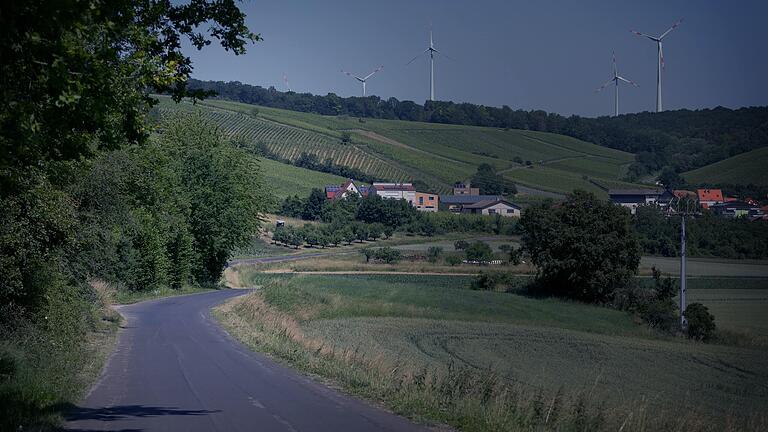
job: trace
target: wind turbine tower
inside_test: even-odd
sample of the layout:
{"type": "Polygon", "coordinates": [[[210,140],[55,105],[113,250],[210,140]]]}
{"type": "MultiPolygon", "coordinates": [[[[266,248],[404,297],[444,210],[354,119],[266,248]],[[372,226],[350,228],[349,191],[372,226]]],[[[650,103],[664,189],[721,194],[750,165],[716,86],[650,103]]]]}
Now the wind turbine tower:
{"type": "Polygon", "coordinates": [[[289,83],[288,79],[287,74],[284,73],[283,75],[283,79],[285,86],[286,87],[288,92],[290,92],[292,91],[290,86],[289,83]]]}
{"type": "Polygon", "coordinates": [[[362,97],[366,97],[366,81],[382,69],[383,69],[383,65],[381,65],[368,75],[364,77],[360,77],[349,72],[347,72],[342,69],[341,72],[349,76],[354,78],[362,83],[362,97]]]}
{"type": "Polygon", "coordinates": [[[410,64],[422,55],[428,52],[430,59],[430,92],[429,101],[435,101],[434,80],[434,60],[435,54],[439,54],[444,56],[447,58],[451,58],[446,55],[435,49],[434,46],[432,30],[430,28],[429,39],[429,44],[428,48],[416,56],[407,63],[406,66],[410,64]]]}
{"type": "Polygon", "coordinates": [[[673,30],[683,22],[682,18],[670,28],[659,36],[657,37],[631,30],[630,31],[636,35],[645,37],[657,43],[658,62],[657,65],[657,97],[656,112],[660,112],[663,111],[662,104],[662,70],[664,67],[664,60],[662,44],[662,40],[673,30]]]}
{"type": "Polygon", "coordinates": [[[613,64],[613,78],[605,83],[594,91],[598,93],[613,83],[615,87],[615,103],[614,116],[619,116],[619,82],[622,81],[636,87],[639,87],[636,83],[621,76],[618,73],[616,62],[615,51],[612,58],[613,64]]]}

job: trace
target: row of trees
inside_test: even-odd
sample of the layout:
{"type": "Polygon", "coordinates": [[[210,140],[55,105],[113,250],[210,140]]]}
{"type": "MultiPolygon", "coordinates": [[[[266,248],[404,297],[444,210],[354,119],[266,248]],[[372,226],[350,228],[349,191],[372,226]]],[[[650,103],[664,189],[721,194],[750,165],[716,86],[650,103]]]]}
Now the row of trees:
{"type": "Polygon", "coordinates": [[[562,134],[609,147],[638,154],[637,159],[629,169],[628,176],[631,180],[658,171],[667,166],[679,173],[703,166],[765,145],[768,140],[768,107],[743,108],[735,110],[719,107],[712,109],[667,111],[660,113],[647,112],[611,117],[588,118],[577,116],[566,117],[538,110],[532,111],[514,110],[506,105],[500,108],[466,103],[427,101],[422,105],[409,101],[400,101],[394,98],[384,100],[376,96],[343,98],[331,93],[325,96],[317,96],[307,93],[281,92],[271,87],[267,89],[238,82],[204,81],[192,80],[191,87],[215,92],[222,98],[278,108],[329,115],[340,115],[520,129],[562,134]]]}
{"type": "Polygon", "coordinates": [[[349,245],[356,241],[361,242],[371,240],[375,241],[380,238],[390,238],[394,232],[392,228],[379,223],[366,224],[366,223],[355,222],[344,224],[337,223],[324,225],[306,224],[299,228],[289,225],[280,226],[274,230],[272,238],[273,242],[296,248],[305,244],[314,247],[320,247],[339,246],[345,243],[349,245]]]}

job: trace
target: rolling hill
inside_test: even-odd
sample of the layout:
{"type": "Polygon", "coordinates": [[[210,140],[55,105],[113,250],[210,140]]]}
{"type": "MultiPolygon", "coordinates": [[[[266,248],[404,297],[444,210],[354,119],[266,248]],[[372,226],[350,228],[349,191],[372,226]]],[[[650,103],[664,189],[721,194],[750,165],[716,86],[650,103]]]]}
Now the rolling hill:
{"type": "Polygon", "coordinates": [[[198,110],[229,134],[252,142],[263,142],[272,152],[285,159],[294,160],[303,152],[314,153],[321,162],[329,158],[337,164],[355,168],[373,176],[393,181],[420,180],[440,191],[447,191],[453,182],[467,180],[481,163],[489,163],[508,179],[527,187],[555,193],[567,193],[579,187],[604,196],[607,187],[639,187],[619,180],[634,158],[632,154],[600,146],[561,135],[533,131],[391,120],[350,118],[346,116],[326,116],[257,106],[221,100],[206,100],[194,106],[186,101],[176,105],[168,98],[161,98],[159,109],[162,116],[181,110],[198,110]],[[343,143],[341,139],[343,133],[351,133],[352,143],[343,143]]]}
{"type": "Polygon", "coordinates": [[[765,147],[743,153],[721,161],[690,171],[683,173],[683,177],[690,183],[697,184],[716,184],[747,185],[752,184],[762,186],[768,186],[768,147],[765,147]]]}

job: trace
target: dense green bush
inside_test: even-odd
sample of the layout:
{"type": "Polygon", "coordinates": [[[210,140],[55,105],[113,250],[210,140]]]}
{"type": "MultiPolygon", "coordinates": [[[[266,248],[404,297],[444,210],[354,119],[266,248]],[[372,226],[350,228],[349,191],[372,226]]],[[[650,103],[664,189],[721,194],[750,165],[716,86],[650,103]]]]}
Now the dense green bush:
{"type": "Polygon", "coordinates": [[[563,202],[555,205],[548,203],[528,208],[523,213],[521,220],[523,231],[522,239],[524,248],[537,268],[538,278],[537,291],[592,302],[609,302],[615,290],[627,285],[636,273],[640,259],[639,245],[631,228],[629,213],[623,208],[583,191],[576,191],[563,202]]]}
{"type": "Polygon", "coordinates": [[[493,249],[487,244],[481,241],[475,241],[468,246],[465,250],[466,258],[469,261],[476,261],[482,263],[486,263],[494,259],[493,249]]]}
{"type": "Polygon", "coordinates": [[[716,328],[714,315],[710,314],[707,307],[700,303],[690,303],[686,308],[683,314],[687,322],[687,334],[689,338],[704,341],[710,340],[714,335],[716,328]]]}

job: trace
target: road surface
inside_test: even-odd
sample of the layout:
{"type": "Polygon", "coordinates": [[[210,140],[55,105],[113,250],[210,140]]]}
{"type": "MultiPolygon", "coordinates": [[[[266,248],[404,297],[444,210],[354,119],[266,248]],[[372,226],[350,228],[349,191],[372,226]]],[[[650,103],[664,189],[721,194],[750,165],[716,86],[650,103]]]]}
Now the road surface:
{"type": "Polygon", "coordinates": [[[103,375],[80,406],[68,413],[66,429],[78,431],[253,431],[415,431],[424,429],[402,418],[349,397],[300,375],[241,345],[216,325],[210,316],[210,308],[232,297],[245,294],[245,290],[223,290],[149,301],[121,307],[120,311],[126,319],[125,326],[120,330],[117,348],[107,363],[103,375]]]}

